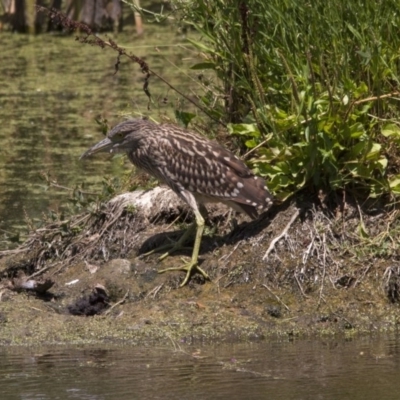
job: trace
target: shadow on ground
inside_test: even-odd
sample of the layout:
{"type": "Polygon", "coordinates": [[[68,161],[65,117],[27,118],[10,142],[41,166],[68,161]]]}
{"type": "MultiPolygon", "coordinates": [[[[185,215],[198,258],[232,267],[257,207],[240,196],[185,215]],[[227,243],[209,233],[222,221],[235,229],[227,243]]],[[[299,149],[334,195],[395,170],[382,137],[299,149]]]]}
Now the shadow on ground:
{"type": "Polygon", "coordinates": [[[32,233],[26,243],[14,250],[1,252],[0,267],[0,343],[7,344],[102,342],[197,341],[253,340],[274,336],[355,334],[396,329],[399,319],[400,272],[398,255],[389,251],[379,253],[385,242],[378,243],[372,240],[387,229],[392,213],[363,210],[352,203],[325,205],[320,198],[301,197],[273,207],[256,221],[248,221],[242,216],[235,222],[230,211],[216,204],[209,207],[208,223],[200,254],[201,266],[210,275],[211,281],[205,281],[202,276],[194,275],[187,286],[178,288],[184,275],[178,272],[158,273],[159,269],[180,265],[181,258],[190,256],[191,250],[183,250],[159,263],[157,253],[147,257],[139,256],[168,240],[176,240],[193,217],[191,213],[169,189],[161,187],[148,191],[139,191],[118,196],[96,214],[76,216],[69,224],[55,223],[32,233]],[[373,233],[361,240],[358,233],[362,222],[364,231],[373,233]]]}

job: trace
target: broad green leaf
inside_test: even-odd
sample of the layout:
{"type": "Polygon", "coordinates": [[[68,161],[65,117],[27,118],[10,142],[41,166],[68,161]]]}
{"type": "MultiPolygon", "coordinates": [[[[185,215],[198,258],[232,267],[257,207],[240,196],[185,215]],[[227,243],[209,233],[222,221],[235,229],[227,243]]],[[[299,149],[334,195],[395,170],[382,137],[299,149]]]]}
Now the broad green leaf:
{"type": "Polygon", "coordinates": [[[190,122],[196,115],[196,114],[175,110],[175,115],[178,121],[185,127],[187,127],[190,122]]]}
{"type": "Polygon", "coordinates": [[[393,190],[397,189],[399,192],[400,194],[400,176],[398,175],[396,175],[396,176],[389,180],[389,187],[393,190]]]}
{"type": "Polygon", "coordinates": [[[396,195],[400,195],[400,180],[397,185],[394,185],[390,184],[390,186],[392,193],[396,195]]]}
{"type": "Polygon", "coordinates": [[[380,158],[377,162],[381,167],[377,167],[383,172],[386,170],[388,163],[388,162],[387,158],[383,157],[384,158],[380,158]]]}
{"type": "Polygon", "coordinates": [[[260,133],[258,129],[256,124],[228,124],[228,131],[230,134],[247,135],[254,137],[260,137],[260,133]]]}
{"type": "Polygon", "coordinates": [[[370,179],[371,177],[371,172],[372,174],[371,168],[360,163],[358,163],[353,166],[349,166],[349,169],[352,174],[354,177],[358,177],[366,179],[370,179]]]}
{"type": "Polygon", "coordinates": [[[358,143],[352,147],[346,158],[351,160],[348,161],[352,162],[359,159],[364,153],[367,147],[367,142],[363,141],[358,143]]]}
{"type": "Polygon", "coordinates": [[[381,132],[383,136],[387,137],[394,136],[399,137],[400,135],[400,128],[397,124],[391,123],[385,124],[382,128],[381,132]]]}
{"type": "Polygon", "coordinates": [[[371,148],[367,154],[366,157],[367,160],[371,160],[375,158],[380,154],[381,148],[382,147],[381,145],[377,143],[373,143],[371,148]]]}
{"type": "Polygon", "coordinates": [[[249,140],[245,141],[245,144],[247,148],[251,149],[257,146],[258,144],[258,142],[254,139],[249,140]]]}
{"type": "Polygon", "coordinates": [[[283,175],[276,175],[271,179],[271,183],[277,187],[286,187],[293,183],[287,176],[283,175]]]}
{"type": "Polygon", "coordinates": [[[356,98],[358,98],[364,95],[368,94],[368,86],[364,83],[366,82],[361,82],[357,88],[356,87],[353,93],[356,98]]]}
{"type": "Polygon", "coordinates": [[[365,134],[365,130],[362,124],[361,123],[357,123],[351,126],[350,127],[350,136],[353,138],[358,138],[365,134]]]}

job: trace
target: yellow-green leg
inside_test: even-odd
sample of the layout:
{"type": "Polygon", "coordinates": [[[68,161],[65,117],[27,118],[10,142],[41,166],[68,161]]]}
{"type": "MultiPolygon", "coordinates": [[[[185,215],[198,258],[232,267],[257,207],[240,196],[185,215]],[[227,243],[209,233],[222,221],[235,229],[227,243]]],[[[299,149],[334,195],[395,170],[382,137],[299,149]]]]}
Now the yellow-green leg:
{"type": "Polygon", "coordinates": [[[171,243],[160,246],[148,252],[141,255],[140,257],[146,257],[155,253],[161,252],[167,250],[167,252],[161,255],[157,260],[161,261],[166,258],[173,253],[184,248],[185,248],[185,244],[192,235],[196,227],[196,223],[194,221],[187,229],[179,239],[178,241],[173,241],[169,239],[171,243]]]}
{"type": "Polygon", "coordinates": [[[158,251],[167,250],[168,248],[168,251],[160,256],[159,259],[161,261],[163,260],[173,253],[179,250],[183,249],[185,244],[192,235],[196,227],[196,222],[193,222],[187,229],[179,239],[178,241],[172,244],[166,245],[161,247],[156,250],[158,251]]]}
{"type": "MultiPolygon", "coordinates": [[[[205,271],[198,266],[198,258],[201,242],[203,232],[205,223],[204,219],[198,210],[196,208],[195,213],[196,223],[189,227],[185,233],[171,250],[176,251],[175,247],[181,242],[180,246],[182,247],[183,243],[182,239],[186,240],[190,235],[195,225],[196,227],[196,233],[194,245],[191,260],[189,263],[187,263],[180,267],[167,268],[157,272],[162,273],[169,271],[185,271],[186,275],[183,281],[180,286],[184,286],[189,281],[190,277],[193,273],[198,272],[202,274],[206,280],[210,278],[205,271]]],[[[159,258],[162,259],[168,256],[171,252],[167,252],[159,258]]]]}

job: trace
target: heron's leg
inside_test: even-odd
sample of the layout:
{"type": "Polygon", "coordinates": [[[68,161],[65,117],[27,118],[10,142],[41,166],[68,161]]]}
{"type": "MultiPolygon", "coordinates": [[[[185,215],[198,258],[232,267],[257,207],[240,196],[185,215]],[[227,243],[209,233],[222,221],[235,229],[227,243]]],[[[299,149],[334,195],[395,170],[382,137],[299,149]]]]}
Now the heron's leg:
{"type": "Polygon", "coordinates": [[[185,244],[192,235],[196,227],[196,222],[195,222],[190,225],[177,242],[175,242],[172,246],[170,245],[163,246],[169,250],[158,258],[160,261],[168,257],[170,254],[183,248],[185,244]]]}
{"type": "MultiPolygon", "coordinates": [[[[173,253],[186,247],[183,247],[191,237],[194,232],[197,225],[197,220],[191,224],[183,234],[176,242],[171,240],[170,239],[171,243],[160,246],[148,252],[144,253],[141,257],[146,257],[158,252],[167,251],[159,257],[159,261],[162,261],[173,253]]],[[[183,194],[181,196],[185,202],[189,203],[193,209],[195,213],[198,212],[203,221],[203,228],[204,226],[204,220],[201,215],[208,215],[208,211],[202,203],[199,207],[200,211],[196,211],[198,207],[196,202],[192,196],[188,196],[188,194],[183,194]]]]}
{"type": "Polygon", "coordinates": [[[145,257],[155,253],[157,252],[166,251],[167,249],[167,252],[161,255],[159,258],[160,261],[164,259],[173,253],[183,248],[184,248],[185,243],[189,240],[192,235],[194,231],[196,226],[196,222],[193,222],[187,229],[179,239],[177,242],[171,240],[171,243],[160,246],[142,255],[141,256],[141,257],[145,257]]]}
{"type": "Polygon", "coordinates": [[[209,277],[205,271],[198,266],[198,258],[201,242],[203,232],[205,223],[204,219],[198,209],[194,209],[196,221],[196,227],[197,225],[195,240],[192,255],[190,262],[179,267],[175,267],[164,269],[157,272],[162,273],[169,271],[185,271],[186,275],[183,281],[180,286],[184,286],[188,282],[190,277],[194,272],[198,272],[203,275],[204,279],[209,279],[209,277]]]}

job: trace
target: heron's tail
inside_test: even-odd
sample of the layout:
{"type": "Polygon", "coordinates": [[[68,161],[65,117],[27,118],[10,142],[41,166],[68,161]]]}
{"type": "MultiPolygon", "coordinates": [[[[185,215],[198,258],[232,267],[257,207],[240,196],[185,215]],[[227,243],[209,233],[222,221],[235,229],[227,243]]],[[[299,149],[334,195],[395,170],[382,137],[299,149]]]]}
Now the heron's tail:
{"type": "Polygon", "coordinates": [[[239,192],[236,197],[231,199],[230,204],[231,207],[237,210],[245,213],[253,219],[256,219],[260,213],[268,209],[273,203],[273,197],[270,193],[265,183],[264,179],[256,176],[252,176],[250,177],[242,178],[237,185],[239,192]]]}

